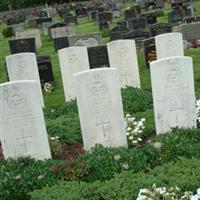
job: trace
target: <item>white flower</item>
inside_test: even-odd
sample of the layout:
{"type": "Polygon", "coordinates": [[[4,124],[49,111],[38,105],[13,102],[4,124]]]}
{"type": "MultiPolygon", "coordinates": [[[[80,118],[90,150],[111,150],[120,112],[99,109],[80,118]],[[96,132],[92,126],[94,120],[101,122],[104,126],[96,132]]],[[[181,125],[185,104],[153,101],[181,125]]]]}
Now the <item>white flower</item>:
{"type": "Polygon", "coordinates": [[[120,155],[118,154],[114,156],[114,160],[117,161],[120,159],[120,155]]]}
{"type": "Polygon", "coordinates": [[[137,140],[133,140],[132,142],[133,144],[137,144],[137,140]]]}
{"type": "Polygon", "coordinates": [[[44,175],[40,175],[36,178],[39,180],[43,179],[45,176],[44,175]]]}
{"type": "Polygon", "coordinates": [[[128,163],[125,163],[121,166],[126,170],[130,169],[129,168],[129,167],[128,163]]]}
{"type": "Polygon", "coordinates": [[[16,180],[21,179],[22,176],[19,174],[15,177],[13,178],[16,179],[16,180]]]}
{"type": "Polygon", "coordinates": [[[126,132],[127,137],[130,133],[128,132],[126,132]]]}
{"type": "Polygon", "coordinates": [[[140,189],[138,196],[149,193],[149,190],[147,189],[140,189]]]}
{"type": "Polygon", "coordinates": [[[130,131],[133,130],[129,127],[128,126],[126,130],[128,131],[130,131]]]}
{"type": "Polygon", "coordinates": [[[132,140],[133,138],[133,136],[129,136],[129,139],[132,140]]]}
{"type": "Polygon", "coordinates": [[[191,198],[191,200],[199,200],[199,195],[195,194],[197,195],[193,195],[191,198]]]}
{"type": "Polygon", "coordinates": [[[144,122],[147,120],[144,118],[142,118],[141,121],[144,122]]]}
{"type": "Polygon", "coordinates": [[[157,149],[161,149],[161,143],[160,142],[156,142],[152,144],[153,147],[157,149]]]}
{"type": "Polygon", "coordinates": [[[197,193],[200,197],[200,188],[197,189],[197,193]]]}

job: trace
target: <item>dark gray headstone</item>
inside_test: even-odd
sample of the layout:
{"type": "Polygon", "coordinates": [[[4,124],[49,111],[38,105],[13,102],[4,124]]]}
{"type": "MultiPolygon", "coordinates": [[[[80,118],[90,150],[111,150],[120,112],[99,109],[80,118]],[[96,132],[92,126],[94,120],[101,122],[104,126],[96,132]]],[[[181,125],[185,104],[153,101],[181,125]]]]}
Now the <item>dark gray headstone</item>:
{"type": "Polygon", "coordinates": [[[52,83],[54,82],[53,69],[52,71],[51,59],[50,57],[45,55],[46,56],[37,56],[37,61],[39,73],[41,85],[44,86],[45,83],[52,83]]]}
{"type": "Polygon", "coordinates": [[[55,38],[53,39],[54,43],[55,52],[56,51],[57,51],[64,48],[69,47],[69,45],[68,38],[66,37],[58,37],[60,38],[55,38]]]}
{"type": "Polygon", "coordinates": [[[109,65],[109,61],[107,47],[106,45],[102,45],[104,46],[90,47],[88,49],[88,54],[90,66],[90,69],[106,67],[107,67],[111,66],[109,65]]]}
{"type": "Polygon", "coordinates": [[[151,36],[155,36],[161,34],[168,33],[172,32],[172,26],[170,24],[166,23],[161,23],[157,24],[154,24],[150,26],[150,32],[151,36]]]}
{"type": "Polygon", "coordinates": [[[11,54],[13,54],[25,52],[32,52],[36,53],[35,38],[28,38],[24,39],[19,39],[9,40],[9,43],[11,54]]]}

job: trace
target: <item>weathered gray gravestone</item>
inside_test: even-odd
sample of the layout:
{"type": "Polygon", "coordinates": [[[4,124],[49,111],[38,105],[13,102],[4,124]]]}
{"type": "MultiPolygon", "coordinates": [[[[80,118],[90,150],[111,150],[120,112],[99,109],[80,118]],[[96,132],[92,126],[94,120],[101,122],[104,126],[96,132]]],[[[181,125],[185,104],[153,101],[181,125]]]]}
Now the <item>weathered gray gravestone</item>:
{"type": "Polygon", "coordinates": [[[119,76],[117,70],[118,69],[112,69],[104,68],[102,69],[95,69],[78,73],[74,75],[75,80],[76,94],[77,100],[82,133],[84,145],[85,150],[89,150],[97,144],[101,144],[106,147],[121,147],[119,146],[127,147],[127,141],[125,132],[122,102],[121,96],[119,76]]]}
{"type": "Polygon", "coordinates": [[[5,159],[12,158],[25,157],[29,156],[33,158],[38,160],[42,160],[51,158],[44,118],[40,100],[39,96],[38,85],[37,81],[16,81],[5,83],[0,85],[0,135],[0,139],[2,144],[3,152],[5,159]]]}
{"type": "Polygon", "coordinates": [[[158,60],[150,63],[152,88],[153,94],[154,110],[156,126],[156,130],[157,134],[165,133],[176,127],[183,128],[192,128],[196,127],[196,114],[195,101],[194,84],[193,69],[192,58],[188,57],[178,56],[176,57],[171,57],[158,60]]]}

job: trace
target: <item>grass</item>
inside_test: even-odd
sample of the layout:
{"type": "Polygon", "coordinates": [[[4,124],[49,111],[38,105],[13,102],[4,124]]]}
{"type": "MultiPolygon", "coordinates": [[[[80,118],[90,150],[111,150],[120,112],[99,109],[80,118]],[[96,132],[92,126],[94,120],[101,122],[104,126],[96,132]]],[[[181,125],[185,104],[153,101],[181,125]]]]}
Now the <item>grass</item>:
{"type": "MultiPolygon", "coordinates": [[[[55,81],[55,87],[54,91],[50,94],[44,94],[44,99],[46,107],[51,106],[60,105],[64,103],[64,95],[60,70],[58,56],[54,49],[53,41],[47,37],[43,35],[42,29],[40,28],[43,46],[37,50],[37,55],[47,55],[51,56],[51,59],[53,70],[55,81]]],[[[7,81],[5,69],[5,57],[10,54],[8,43],[8,39],[4,38],[1,33],[0,36],[0,84],[7,81]]],[[[138,58],[139,67],[142,89],[151,89],[150,74],[149,69],[145,68],[143,52],[137,52],[138,58]]],[[[86,17],[84,18],[79,18],[78,20],[79,24],[75,28],[76,34],[87,34],[91,33],[98,32],[98,26],[96,22],[91,21],[86,17]]],[[[185,51],[185,55],[193,57],[194,69],[194,75],[196,83],[200,82],[200,61],[199,57],[200,53],[200,49],[193,49],[185,51]]],[[[196,15],[200,15],[200,2],[196,2],[196,15]]],[[[158,22],[167,22],[167,15],[158,18],[158,22]]],[[[110,29],[115,25],[117,21],[123,20],[122,16],[121,18],[115,19],[110,25],[110,29]]],[[[170,11],[170,5],[165,3],[165,15],[170,11]]],[[[108,37],[104,37],[103,40],[105,44],[110,41],[108,37]]],[[[0,32],[7,26],[3,23],[0,27],[0,32]]],[[[57,21],[62,21],[59,17],[54,20],[57,21]]],[[[128,4],[124,6],[127,8],[129,6],[128,4]]]]}

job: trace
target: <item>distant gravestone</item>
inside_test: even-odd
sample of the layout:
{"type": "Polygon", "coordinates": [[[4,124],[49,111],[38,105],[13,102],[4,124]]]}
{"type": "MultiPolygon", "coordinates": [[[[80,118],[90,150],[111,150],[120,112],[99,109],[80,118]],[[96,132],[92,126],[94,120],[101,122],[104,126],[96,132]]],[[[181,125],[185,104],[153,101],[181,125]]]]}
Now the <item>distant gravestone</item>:
{"type": "Polygon", "coordinates": [[[189,41],[190,41],[195,38],[198,39],[200,39],[200,22],[195,22],[197,23],[183,24],[179,25],[181,26],[176,27],[177,31],[177,32],[181,32],[183,35],[183,39],[189,41]]]}
{"type": "Polygon", "coordinates": [[[41,56],[37,56],[37,62],[39,74],[41,86],[44,87],[45,83],[49,83],[53,84],[54,82],[53,70],[52,69],[51,58],[49,56],[45,55],[41,56]]]}
{"type": "Polygon", "coordinates": [[[38,81],[38,86],[40,94],[41,103],[44,108],[44,104],[42,92],[40,84],[40,80],[39,75],[36,57],[37,56],[33,53],[19,53],[17,54],[11,55],[6,57],[6,63],[8,75],[10,81],[27,80],[34,80],[38,81]]]}
{"type": "Polygon", "coordinates": [[[125,88],[126,86],[130,86],[140,88],[140,80],[138,64],[137,57],[135,42],[134,40],[119,40],[107,44],[109,57],[110,67],[117,68],[119,72],[119,75],[121,84],[121,88],[125,88]]]}
{"type": "Polygon", "coordinates": [[[60,65],[62,78],[63,82],[64,91],[65,95],[65,100],[68,101],[74,100],[76,96],[75,95],[75,91],[73,78],[73,74],[89,69],[89,62],[87,52],[87,48],[85,47],[70,47],[58,51],[60,65]]]}
{"type": "Polygon", "coordinates": [[[183,18],[184,18],[184,14],[182,10],[176,9],[174,9],[174,10],[169,13],[168,12],[168,17],[169,23],[173,23],[182,22],[183,18]]]}
{"type": "Polygon", "coordinates": [[[9,43],[11,54],[13,54],[25,52],[32,52],[36,53],[36,51],[35,38],[28,38],[26,39],[19,39],[9,40],[9,43]]]}
{"type": "Polygon", "coordinates": [[[64,23],[68,25],[72,23],[77,24],[78,24],[78,21],[76,16],[74,16],[65,15],[63,16],[64,20],[64,23]]]}
{"type": "Polygon", "coordinates": [[[191,23],[196,21],[196,18],[194,17],[186,17],[182,20],[186,23],[191,23]]]}
{"type": "Polygon", "coordinates": [[[109,62],[107,46],[103,45],[102,46],[90,47],[88,49],[88,54],[90,66],[90,69],[100,68],[104,67],[108,67],[110,66],[109,62]]]}
{"type": "Polygon", "coordinates": [[[172,32],[172,26],[170,24],[166,23],[157,23],[159,24],[154,24],[150,26],[150,34],[152,37],[160,34],[168,33],[172,32]]]}
{"type": "Polygon", "coordinates": [[[183,128],[192,128],[196,127],[196,112],[195,103],[194,84],[193,69],[192,58],[188,57],[181,57],[172,57],[154,61],[150,63],[151,75],[152,88],[153,94],[154,110],[156,125],[156,130],[157,134],[165,133],[176,127],[183,128]]]}
{"type": "Polygon", "coordinates": [[[116,69],[94,69],[96,70],[85,71],[74,75],[75,80],[76,92],[79,114],[81,124],[81,128],[85,150],[89,150],[97,144],[101,144],[106,147],[127,147],[127,141],[124,126],[123,111],[119,77],[118,73],[116,69]]]}
{"type": "Polygon", "coordinates": [[[56,38],[62,37],[66,37],[70,35],[74,35],[75,32],[74,27],[72,24],[71,25],[62,27],[52,28],[51,29],[51,36],[53,39],[56,38]]]}
{"type": "Polygon", "coordinates": [[[146,18],[144,17],[138,17],[140,18],[136,18],[128,21],[129,27],[130,30],[134,30],[143,29],[146,27],[147,23],[146,18]]]}
{"type": "Polygon", "coordinates": [[[145,40],[143,40],[143,47],[145,62],[147,68],[151,67],[150,66],[150,62],[151,62],[157,59],[156,50],[155,42],[155,38],[153,37],[151,38],[149,38],[145,40]]]}
{"type": "Polygon", "coordinates": [[[42,23],[43,32],[45,36],[49,36],[48,35],[49,31],[48,33],[48,28],[54,24],[54,22],[44,22],[46,23],[42,23]]]}
{"type": "Polygon", "coordinates": [[[8,18],[6,22],[7,24],[7,26],[17,24],[17,20],[14,18],[8,18]]]}
{"type": "Polygon", "coordinates": [[[43,113],[40,100],[39,98],[38,85],[37,81],[17,81],[13,82],[5,83],[0,85],[0,114],[1,112],[0,122],[1,130],[0,128],[1,141],[4,155],[5,159],[11,158],[15,159],[21,157],[27,157],[29,156],[37,160],[41,160],[50,159],[51,155],[48,140],[43,113]]]}
{"type": "Polygon", "coordinates": [[[33,28],[37,28],[37,21],[38,17],[32,17],[28,19],[28,21],[29,27],[33,28]]]}
{"type": "Polygon", "coordinates": [[[126,10],[125,11],[125,20],[127,21],[131,19],[136,18],[138,13],[137,12],[135,9],[131,8],[130,8],[126,10]]]}
{"type": "Polygon", "coordinates": [[[130,31],[127,33],[122,35],[123,39],[131,39],[135,40],[135,41],[137,45],[137,46],[141,46],[143,41],[144,40],[150,37],[149,32],[141,31],[138,30],[134,31],[130,31]]]}
{"type": "Polygon", "coordinates": [[[59,38],[55,38],[53,39],[55,51],[57,51],[64,48],[69,47],[68,37],[57,37],[59,38]]]}
{"type": "Polygon", "coordinates": [[[36,48],[40,48],[42,47],[42,43],[39,29],[29,29],[29,30],[21,32],[16,32],[16,39],[32,38],[35,38],[36,46],[36,48]]]}
{"type": "Polygon", "coordinates": [[[48,26],[48,34],[51,38],[51,29],[56,28],[66,27],[66,24],[64,23],[53,23],[52,25],[48,26]]]}
{"type": "Polygon", "coordinates": [[[159,35],[155,37],[156,49],[157,55],[157,59],[160,59],[168,57],[177,56],[184,56],[183,40],[182,35],[181,33],[169,33],[165,34],[159,35]]]}
{"type": "Polygon", "coordinates": [[[99,14],[98,10],[91,10],[93,11],[89,11],[89,16],[90,20],[97,21],[98,17],[98,12],[99,14]]]}
{"type": "Polygon", "coordinates": [[[38,25],[40,25],[41,27],[42,23],[52,22],[52,18],[44,17],[46,18],[42,17],[44,18],[40,18],[36,19],[37,26],[38,25]]]}
{"type": "Polygon", "coordinates": [[[106,21],[107,22],[112,22],[113,18],[113,16],[112,12],[100,12],[102,13],[98,13],[97,17],[98,15],[98,22],[106,21]]]}
{"type": "Polygon", "coordinates": [[[87,16],[87,9],[83,7],[81,8],[77,8],[75,11],[76,16],[78,17],[82,17],[87,16]]]}
{"type": "Polygon", "coordinates": [[[83,35],[76,35],[68,36],[69,46],[82,46],[91,47],[98,46],[103,44],[102,38],[100,33],[91,33],[93,34],[83,35]]]}
{"type": "Polygon", "coordinates": [[[120,39],[124,38],[122,36],[130,31],[128,29],[126,26],[122,25],[119,25],[118,23],[118,25],[112,28],[109,33],[110,39],[110,41],[112,41],[120,39]]]}

